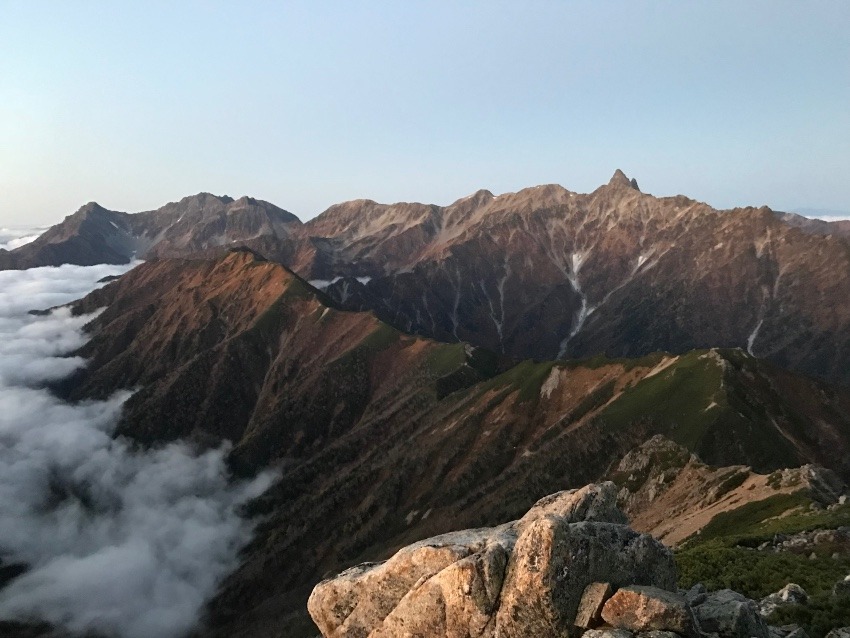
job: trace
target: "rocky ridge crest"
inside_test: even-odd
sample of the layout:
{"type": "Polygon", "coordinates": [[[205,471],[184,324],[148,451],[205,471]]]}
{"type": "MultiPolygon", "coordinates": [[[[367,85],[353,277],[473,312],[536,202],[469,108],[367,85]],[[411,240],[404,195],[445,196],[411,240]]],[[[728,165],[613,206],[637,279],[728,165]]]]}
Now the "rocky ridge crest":
{"type": "Polygon", "coordinates": [[[618,500],[634,528],[651,534],[674,548],[699,531],[719,514],[776,496],[801,493],[821,507],[829,507],[846,500],[847,485],[831,470],[812,463],[762,474],[745,465],[714,467],[705,463],[686,448],[661,435],[655,435],[623,457],[608,475],[620,488],[618,500]]]}
{"type": "Polygon", "coordinates": [[[202,193],[151,211],[131,215],[89,205],[26,246],[0,253],[0,269],[62,264],[125,263],[132,259],[216,255],[231,246],[247,246],[284,265],[322,289],[347,310],[371,310],[396,329],[448,342],[464,341],[523,360],[589,356],[634,357],[657,351],[680,353],[699,348],[740,348],[787,368],[845,384],[850,383],[850,314],[824,300],[850,296],[850,253],[841,222],[819,223],[755,206],[722,211],[683,196],[659,197],[639,191],[636,181],[618,170],[608,183],[585,195],[551,183],[497,195],[482,189],[447,206],[404,202],[387,205],[359,199],[338,204],[306,223],[271,204],[245,197],[236,200],[202,193]]]}

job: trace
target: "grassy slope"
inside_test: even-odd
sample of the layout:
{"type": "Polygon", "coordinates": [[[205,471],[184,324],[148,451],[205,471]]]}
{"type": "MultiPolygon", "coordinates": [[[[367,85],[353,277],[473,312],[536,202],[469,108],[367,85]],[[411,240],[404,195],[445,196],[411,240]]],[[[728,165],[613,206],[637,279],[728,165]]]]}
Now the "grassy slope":
{"type": "Polygon", "coordinates": [[[792,494],[781,494],[762,501],[750,503],[736,510],[718,515],[676,555],[680,576],[680,586],[688,587],[700,581],[710,590],[725,588],[733,589],[757,600],[793,582],[803,587],[811,597],[808,606],[791,606],[778,610],[770,620],[773,624],[796,623],[802,625],[811,638],[821,638],[832,628],[850,625],[850,596],[837,597],[832,595],[832,586],[850,572],[850,554],[846,549],[820,545],[815,547],[814,556],[787,552],[758,551],[753,548],[779,534],[791,534],[818,529],[833,529],[850,524],[850,505],[840,506],[832,510],[809,510],[810,501],[803,492],[792,494]]]}

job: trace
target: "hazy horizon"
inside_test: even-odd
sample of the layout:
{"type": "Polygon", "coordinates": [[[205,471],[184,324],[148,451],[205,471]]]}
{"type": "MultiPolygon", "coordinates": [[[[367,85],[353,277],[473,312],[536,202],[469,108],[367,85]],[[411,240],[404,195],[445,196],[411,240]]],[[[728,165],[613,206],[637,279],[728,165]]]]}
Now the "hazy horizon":
{"type": "Polygon", "coordinates": [[[849,4],[839,1],[659,4],[642,2],[541,3],[289,3],[285,5],[152,2],[140,5],[29,3],[3,2],[4,18],[0,31],[0,227],[54,224],[89,201],[127,212],[149,210],[201,191],[266,199],[308,220],[334,203],[355,198],[447,204],[482,187],[500,194],[543,183],[558,183],[574,191],[591,192],[619,167],[655,195],[684,194],[719,208],[768,205],[778,210],[850,211],[850,112],[850,87],[839,71],[850,67],[849,4]]]}

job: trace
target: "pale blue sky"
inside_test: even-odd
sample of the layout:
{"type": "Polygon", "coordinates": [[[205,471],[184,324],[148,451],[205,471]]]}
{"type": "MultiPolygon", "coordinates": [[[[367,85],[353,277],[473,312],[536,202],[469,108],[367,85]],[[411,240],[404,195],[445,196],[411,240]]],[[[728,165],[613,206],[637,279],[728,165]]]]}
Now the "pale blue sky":
{"type": "Polygon", "coordinates": [[[746,204],[850,210],[850,1],[577,2],[364,2],[48,2],[0,0],[0,225],[56,222],[90,199],[117,210],[146,210],[200,191],[268,199],[307,220],[334,202],[355,198],[448,203],[481,187],[498,193],[552,181],[583,193],[606,181],[617,166],[638,179],[643,190],[661,195],[684,193],[722,208],[746,204]]]}

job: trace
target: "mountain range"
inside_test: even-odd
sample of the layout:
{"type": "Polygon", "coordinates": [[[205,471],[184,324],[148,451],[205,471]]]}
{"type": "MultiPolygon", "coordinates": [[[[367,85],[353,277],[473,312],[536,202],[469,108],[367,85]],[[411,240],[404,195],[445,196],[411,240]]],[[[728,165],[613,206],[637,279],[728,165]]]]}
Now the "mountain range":
{"type": "Polygon", "coordinates": [[[633,357],[660,351],[683,353],[696,348],[739,348],[793,370],[846,385],[850,382],[850,307],[840,301],[850,297],[850,233],[845,222],[822,222],[761,207],[721,211],[682,196],[659,198],[639,191],[636,183],[618,170],[609,183],[586,195],[553,184],[496,196],[483,189],[446,207],[411,203],[385,205],[362,199],[335,205],[307,223],[266,202],[200,194],[143,214],[117,213],[90,203],[31,243],[12,251],[0,251],[0,269],[67,263],[125,263],[135,257],[148,260],[202,254],[217,255],[231,247],[246,247],[286,266],[348,310],[369,310],[396,329],[442,341],[470,343],[516,359],[547,360],[590,356],[633,357]]]}
{"type": "Polygon", "coordinates": [[[267,202],[199,194],[150,212],[127,214],[88,204],[28,245],[0,253],[0,269],[66,264],[146,262],[71,305],[73,314],[100,311],[87,327],[90,339],[78,352],[89,364],[53,388],[71,402],[111,396],[116,390],[132,389],[116,432],[146,447],[180,439],[201,449],[227,443],[232,472],[247,476],[273,466],[281,479],[246,512],[261,521],[238,569],[223,582],[198,636],[238,636],[315,635],[305,602],[316,581],[356,563],[384,558],[407,544],[452,530],[493,525],[520,517],[540,497],[608,476],[623,486],[626,510],[638,526],[676,543],[687,540],[665,528],[664,512],[676,502],[690,511],[688,538],[699,533],[716,516],[758,499],[793,495],[800,484],[815,493],[825,482],[798,472],[788,486],[771,478],[785,468],[816,464],[835,472],[837,482],[850,480],[850,305],[850,240],[846,227],[755,207],[721,211],[682,196],[657,198],[643,192],[619,170],[608,183],[585,195],[552,184],[497,196],[481,190],[448,206],[356,200],[334,206],[307,223],[267,202]]]}

